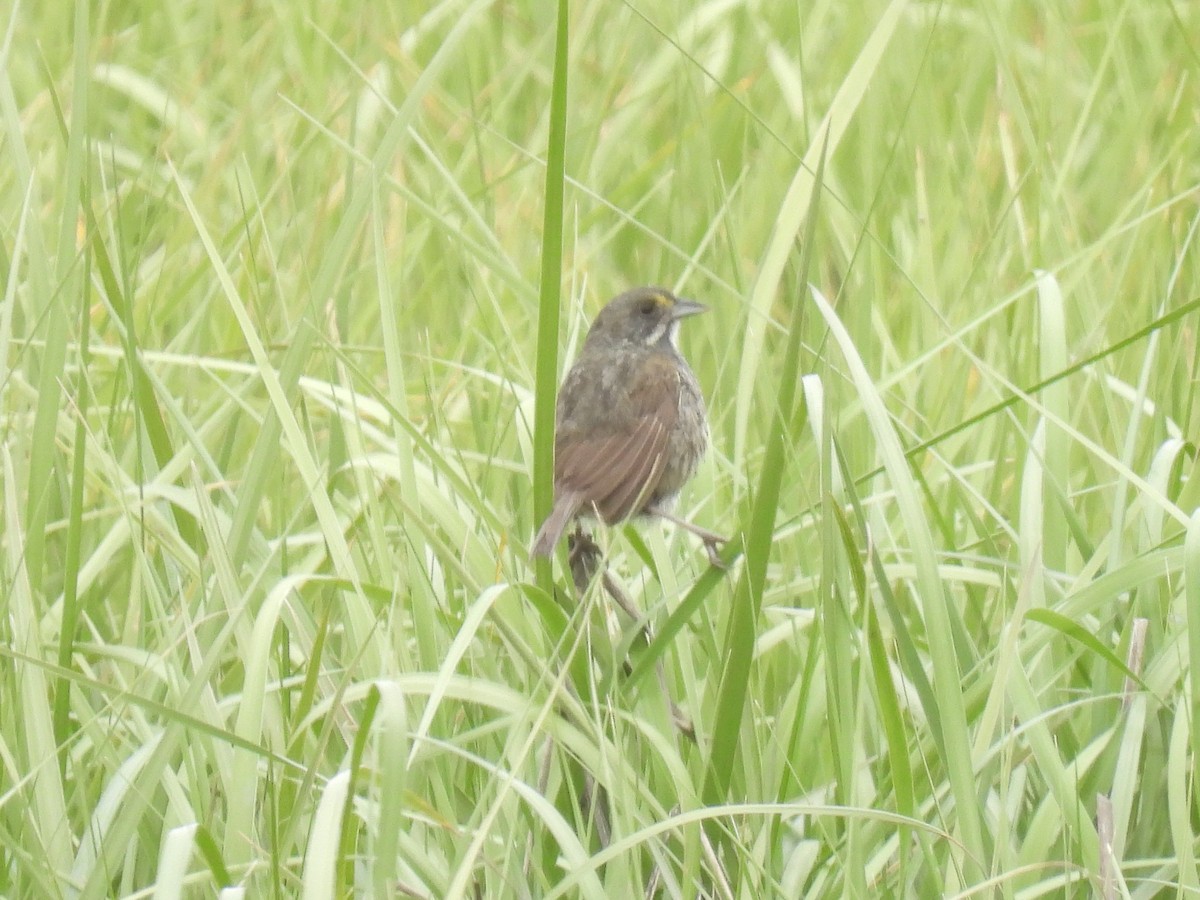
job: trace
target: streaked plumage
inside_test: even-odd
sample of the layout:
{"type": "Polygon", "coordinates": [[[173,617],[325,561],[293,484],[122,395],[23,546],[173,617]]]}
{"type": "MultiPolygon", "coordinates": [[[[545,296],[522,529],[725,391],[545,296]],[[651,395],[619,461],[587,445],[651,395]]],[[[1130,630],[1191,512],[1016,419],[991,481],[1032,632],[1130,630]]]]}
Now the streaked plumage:
{"type": "MultiPolygon", "coordinates": [[[[708,432],[704,402],[696,378],[674,344],[680,318],[704,311],[702,304],[677,298],[663,288],[639,288],[618,296],[603,309],[589,331],[578,360],[567,375],[560,392],[556,417],[554,507],[533,541],[533,555],[548,556],[575,515],[595,515],[610,525],[641,514],[669,516],[679,490],[692,477],[707,447],[708,432]]],[[[709,548],[717,536],[680,521],[702,536],[709,548]]]]}

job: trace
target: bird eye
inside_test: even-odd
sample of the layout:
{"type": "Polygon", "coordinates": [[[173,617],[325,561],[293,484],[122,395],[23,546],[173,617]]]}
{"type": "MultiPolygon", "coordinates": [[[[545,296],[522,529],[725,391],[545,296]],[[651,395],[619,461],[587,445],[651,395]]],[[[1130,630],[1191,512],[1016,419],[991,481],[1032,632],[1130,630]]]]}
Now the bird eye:
{"type": "Polygon", "coordinates": [[[648,315],[653,314],[656,308],[656,304],[654,300],[646,300],[641,305],[639,309],[640,313],[644,315],[648,315]]]}

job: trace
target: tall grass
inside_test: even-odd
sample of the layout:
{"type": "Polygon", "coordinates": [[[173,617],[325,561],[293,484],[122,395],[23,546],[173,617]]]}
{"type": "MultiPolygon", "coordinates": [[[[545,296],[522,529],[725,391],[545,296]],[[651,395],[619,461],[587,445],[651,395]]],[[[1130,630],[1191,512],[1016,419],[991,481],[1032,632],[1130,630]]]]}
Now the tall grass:
{"type": "Polygon", "coordinates": [[[866,4],[431,2],[423,5],[87,4],[11,7],[0,46],[0,507],[0,894],[13,897],[162,895],[333,896],[1181,896],[1200,891],[1195,776],[1200,714],[1200,478],[1196,477],[1200,48],[1200,10],[1187,4],[866,4]],[[714,448],[682,499],[681,513],[731,537],[726,572],[711,567],[690,535],[655,526],[602,530],[608,569],[643,614],[634,622],[596,588],[578,598],[558,563],[535,572],[525,548],[548,501],[551,391],[604,299],[634,284],[664,284],[711,306],[682,339],[710,405],[714,448]]]}

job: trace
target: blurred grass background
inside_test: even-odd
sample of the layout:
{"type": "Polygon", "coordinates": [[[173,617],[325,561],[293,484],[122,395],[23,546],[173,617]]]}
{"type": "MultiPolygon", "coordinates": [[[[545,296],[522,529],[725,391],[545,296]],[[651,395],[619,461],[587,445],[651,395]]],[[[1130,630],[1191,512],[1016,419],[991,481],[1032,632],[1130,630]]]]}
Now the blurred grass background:
{"type": "Polygon", "coordinates": [[[595,896],[1181,896],[1199,892],[1195,758],[1200,727],[1200,479],[1196,479],[1200,8],[1180,2],[770,4],[733,0],[569,4],[566,66],[555,71],[556,6],[523,0],[391,4],[77,3],[12,4],[0,46],[0,613],[0,893],[6,896],[595,896]],[[651,643],[598,592],[556,603],[532,570],[535,370],[551,352],[561,373],[605,299],[644,283],[662,284],[711,306],[682,336],[710,405],[714,448],[680,504],[689,519],[750,542],[727,575],[709,569],[691,537],[655,527],[602,533],[611,569],[647,617],[651,643]],[[562,233],[544,233],[549,142],[564,158],[562,233]],[[545,247],[563,246],[559,299],[538,287],[545,247]],[[562,316],[556,342],[536,342],[551,301],[562,316]],[[565,96],[566,138],[551,129],[550,97],[565,96]],[[692,721],[695,741],[674,727],[667,697],[692,721]],[[771,540],[754,537],[753,515],[773,520],[771,540]]]}

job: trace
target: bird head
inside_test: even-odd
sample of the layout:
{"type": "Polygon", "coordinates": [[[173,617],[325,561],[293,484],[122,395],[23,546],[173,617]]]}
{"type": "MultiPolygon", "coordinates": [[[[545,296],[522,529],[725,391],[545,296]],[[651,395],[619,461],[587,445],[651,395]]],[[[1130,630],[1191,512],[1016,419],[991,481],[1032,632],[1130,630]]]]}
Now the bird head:
{"type": "Polygon", "coordinates": [[[667,290],[659,287],[641,287],[626,292],[611,300],[599,313],[588,334],[587,343],[607,345],[632,344],[647,346],[666,345],[673,347],[681,318],[704,312],[708,307],[694,301],[677,297],[667,290]]]}

